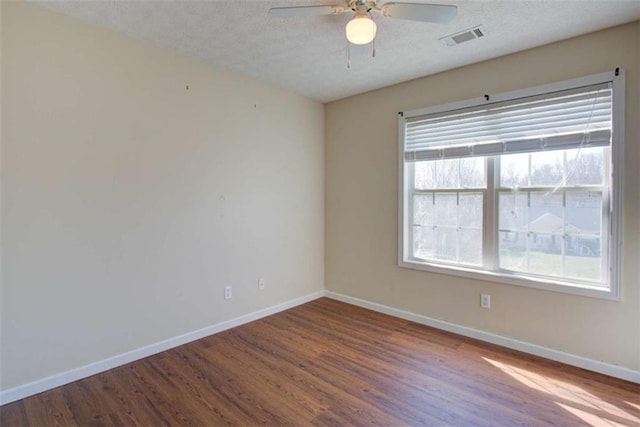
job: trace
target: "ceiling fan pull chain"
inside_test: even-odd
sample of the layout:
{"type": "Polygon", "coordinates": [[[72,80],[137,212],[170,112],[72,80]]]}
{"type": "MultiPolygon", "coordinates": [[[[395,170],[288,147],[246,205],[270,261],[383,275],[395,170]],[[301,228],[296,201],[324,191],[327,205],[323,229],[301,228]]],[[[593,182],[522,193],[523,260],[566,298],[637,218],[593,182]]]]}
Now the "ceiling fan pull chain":
{"type": "Polygon", "coordinates": [[[350,48],[350,44],[347,40],[347,68],[350,69],[351,69],[351,65],[350,48]]]}
{"type": "MultiPolygon", "coordinates": [[[[375,31],[374,33],[374,37],[372,41],[372,58],[375,58],[376,54],[375,35],[375,31]]],[[[373,24],[374,26],[375,24],[373,18],[373,17],[370,11],[371,10],[370,8],[367,12],[373,24]]]]}

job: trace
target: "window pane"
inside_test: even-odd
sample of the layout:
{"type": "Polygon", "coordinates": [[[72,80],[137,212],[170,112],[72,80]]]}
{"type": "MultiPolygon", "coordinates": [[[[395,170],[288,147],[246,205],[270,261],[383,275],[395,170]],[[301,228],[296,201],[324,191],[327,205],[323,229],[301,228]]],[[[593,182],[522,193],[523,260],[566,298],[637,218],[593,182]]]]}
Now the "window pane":
{"type": "Polygon", "coordinates": [[[531,186],[551,186],[562,185],[564,176],[564,151],[547,151],[543,152],[531,153],[531,186]]]}
{"type": "Polygon", "coordinates": [[[428,193],[428,194],[414,194],[414,257],[425,259],[453,262],[469,265],[482,265],[482,241],[483,193],[428,193]]]}
{"type": "Polygon", "coordinates": [[[459,193],[458,225],[464,227],[468,227],[481,229],[483,221],[483,195],[480,193],[459,193]]]}
{"type": "Polygon", "coordinates": [[[529,198],[529,216],[530,220],[528,225],[529,239],[528,272],[541,275],[561,276],[563,271],[562,262],[563,235],[565,231],[565,224],[563,208],[563,193],[554,193],[531,192],[529,198]]]}
{"type": "Polygon", "coordinates": [[[558,234],[529,233],[529,260],[528,272],[535,274],[549,276],[562,276],[563,270],[563,263],[562,246],[564,241],[563,236],[558,234]]]}
{"type": "Polygon", "coordinates": [[[500,230],[526,230],[528,223],[528,192],[503,192],[499,194],[499,226],[500,230]]]}
{"type": "MultiPolygon", "coordinates": [[[[529,198],[529,218],[528,231],[535,233],[553,233],[564,234],[564,227],[562,193],[531,192],[529,198]]],[[[558,249],[560,244],[558,241],[558,249]]]]}
{"type": "Polygon", "coordinates": [[[599,255],[600,249],[600,237],[587,237],[568,234],[565,239],[565,275],[570,278],[582,279],[597,282],[601,282],[601,259],[599,255]]]}
{"type": "Polygon", "coordinates": [[[500,186],[507,187],[580,185],[602,185],[604,181],[604,164],[605,158],[604,154],[607,149],[603,147],[592,147],[588,148],[530,153],[502,155],[500,159],[500,186]],[[529,181],[529,157],[531,162],[531,176],[529,181]]]}
{"type": "Polygon", "coordinates": [[[523,154],[513,154],[500,156],[500,185],[506,187],[513,187],[518,186],[520,187],[527,186],[529,181],[528,173],[529,163],[529,153],[523,154]]]}
{"type": "Polygon", "coordinates": [[[566,194],[566,211],[565,215],[567,224],[566,227],[568,233],[600,236],[601,232],[602,198],[601,192],[597,191],[585,191],[581,192],[577,191],[573,192],[568,191],[566,194]]]}
{"type": "Polygon", "coordinates": [[[484,157],[476,157],[474,158],[460,159],[460,184],[462,188],[482,188],[486,187],[486,176],[485,167],[486,161],[484,157]]]}
{"type": "Polygon", "coordinates": [[[426,189],[435,188],[435,161],[425,161],[421,162],[414,162],[414,187],[418,189],[426,189]]]}
{"type": "Polygon", "coordinates": [[[482,250],[483,246],[482,241],[483,207],[483,193],[459,193],[458,220],[458,253],[459,257],[458,261],[465,264],[482,265],[482,250]]]}
{"type": "Polygon", "coordinates": [[[533,274],[545,276],[563,276],[563,258],[561,246],[564,238],[560,235],[543,234],[537,233],[511,232],[503,231],[500,235],[499,249],[500,253],[500,268],[520,272],[527,272],[533,274]],[[551,250],[548,248],[557,248],[551,250]]]}
{"type": "Polygon", "coordinates": [[[456,236],[457,232],[455,228],[449,227],[436,227],[435,232],[435,250],[434,259],[445,261],[456,261],[456,236]]]}
{"type": "Polygon", "coordinates": [[[523,272],[527,271],[527,232],[501,231],[499,234],[499,264],[500,268],[510,270],[523,272]]]}
{"type": "Polygon", "coordinates": [[[436,188],[460,188],[459,170],[460,162],[458,159],[450,159],[448,160],[440,160],[436,161],[436,174],[435,176],[436,188]]]}
{"type": "Polygon", "coordinates": [[[434,249],[434,232],[433,227],[414,226],[413,231],[414,240],[413,245],[413,254],[415,258],[429,259],[433,259],[434,249]]]}
{"type": "Polygon", "coordinates": [[[482,265],[482,233],[481,229],[460,229],[458,232],[459,258],[459,262],[466,264],[477,265],[482,265]]]}
{"type": "MultiPolygon", "coordinates": [[[[564,232],[563,221],[562,194],[550,194],[539,192],[511,192],[499,194],[499,220],[500,236],[499,240],[500,258],[500,267],[520,271],[528,271],[539,274],[543,274],[545,254],[560,254],[562,250],[562,236],[564,232]]],[[[550,272],[557,273],[555,268],[549,268],[550,272]]]]}
{"type": "Polygon", "coordinates": [[[500,208],[499,212],[500,234],[499,248],[500,256],[499,268],[545,276],[561,277],[597,281],[601,280],[600,237],[602,202],[602,194],[598,191],[568,191],[555,193],[535,192],[501,193],[499,197],[500,208]],[[529,199],[528,215],[517,215],[521,212],[526,212],[526,199],[529,199]],[[566,200],[563,207],[563,193],[566,200]]]}
{"type": "Polygon", "coordinates": [[[587,148],[567,150],[567,184],[572,185],[599,185],[603,184],[604,170],[604,152],[605,148],[599,147],[587,148]]]}
{"type": "Polygon", "coordinates": [[[486,188],[486,161],[484,157],[438,160],[414,162],[414,187],[418,189],[479,188],[486,188]]]}
{"type": "Polygon", "coordinates": [[[601,281],[601,232],[602,198],[601,193],[596,191],[580,192],[567,192],[566,203],[567,234],[565,238],[565,273],[567,277],[595,281],[601,281]]]}
{"type": "Polygon", "coordinates": [[[454,193],[440,193],[435,195],[435,224],[439,226],[457,226],[457,195],[454,193]]]}
{"type": "Polygon", "coordinates": [[[434,213],[433,196],[431,192],[427,194],[418,194],[414,195],[414,207],[413,211],[414,215],[414,219],[413,220],[415,225],[428,226],[432,226],[434,223],[434,213]]]}

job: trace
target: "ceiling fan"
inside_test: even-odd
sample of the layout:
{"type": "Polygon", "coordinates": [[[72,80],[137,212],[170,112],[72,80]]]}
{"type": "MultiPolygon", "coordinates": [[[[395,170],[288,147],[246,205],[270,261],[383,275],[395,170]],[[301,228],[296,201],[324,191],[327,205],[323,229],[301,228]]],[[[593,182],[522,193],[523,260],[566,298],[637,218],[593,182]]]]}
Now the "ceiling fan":
{"type": "Polygon", "coordinates": [[[386,17],[435,23],[448,23],[457,15],[457,7],[453,5],[430,4],[407,2],[390,2],[371,0],[344,0],[340,4],[329,6],[325,5],[309,6],[276,7],[269,10],[272,16],[285,18],[292,17],[325,15],[337,15],[345,13],[353,13],[353,17],[346,25],[346,37],[350,43],[358,45],[368,44],[375,39],[377,27],[371,16],[371,11],[376,12],[386,17]]]}

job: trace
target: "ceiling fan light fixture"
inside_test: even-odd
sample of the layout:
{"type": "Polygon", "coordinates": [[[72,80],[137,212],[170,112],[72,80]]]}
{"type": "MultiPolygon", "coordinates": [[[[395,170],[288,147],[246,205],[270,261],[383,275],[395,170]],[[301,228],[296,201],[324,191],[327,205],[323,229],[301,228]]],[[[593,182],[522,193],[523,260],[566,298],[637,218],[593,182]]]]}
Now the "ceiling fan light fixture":
{"type": "Polygon", "coordinates": [[[357,14],[346,24],[346,37],[349,42],[356,45],[362,45],[370,43],[376,37],[377,25],[367,14],[357,14]]]}

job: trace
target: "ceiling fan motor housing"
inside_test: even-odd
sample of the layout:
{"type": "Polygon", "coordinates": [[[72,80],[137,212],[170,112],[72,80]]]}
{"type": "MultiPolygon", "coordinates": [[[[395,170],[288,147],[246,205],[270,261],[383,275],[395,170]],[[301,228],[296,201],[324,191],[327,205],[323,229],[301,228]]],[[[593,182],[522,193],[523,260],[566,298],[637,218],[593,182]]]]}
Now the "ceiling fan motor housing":
{"type": "Polygon", "coordinates": [[[352,9],[355,13],[363,13],[361,12],[367,13],[371,11],[375,6],[376,2],[372,0],[373,1],[367,0],[352,0],[348,2],[348,8],[352,9]]]}

